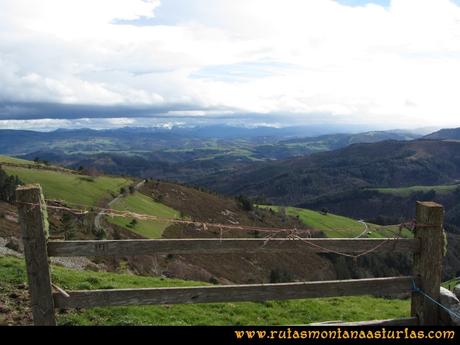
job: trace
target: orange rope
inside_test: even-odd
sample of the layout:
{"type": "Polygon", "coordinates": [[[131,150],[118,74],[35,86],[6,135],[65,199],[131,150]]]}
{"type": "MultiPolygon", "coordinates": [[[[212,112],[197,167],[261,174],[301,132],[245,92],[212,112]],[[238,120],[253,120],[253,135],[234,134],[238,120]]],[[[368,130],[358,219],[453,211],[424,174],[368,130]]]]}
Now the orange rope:
{"type": "MultiPolygon", "coordinates": [[[[90,207],[100,212],[90,211],[83,209],[72,208],[61,206],[46,205],[48,209],[62,210],[78,215],[97,214],[101,214],[114,217],[133,218],[140,220],[147,220],[167,222],[188,225],[193,225],[198,227],[202,227],[204,231],[208,231],[208,227],[232,230],[240,230],[266,232],[292,232],[292,228],[272,228],[253,226],[232,225],[228,224],[204,222],[173,218],[169,218],[137,213],[129,211],[120,211],[111,209],[96,207],[90,207]]],[[[296,231],[305,232],[310,232],[312,229],[299,229],[296,231]]],[[[36,207],[40,204],[28,203],[20,203],[36,207]]],[[[83,205],[76,205],[79,206],[86,207],[83,205]]]]}

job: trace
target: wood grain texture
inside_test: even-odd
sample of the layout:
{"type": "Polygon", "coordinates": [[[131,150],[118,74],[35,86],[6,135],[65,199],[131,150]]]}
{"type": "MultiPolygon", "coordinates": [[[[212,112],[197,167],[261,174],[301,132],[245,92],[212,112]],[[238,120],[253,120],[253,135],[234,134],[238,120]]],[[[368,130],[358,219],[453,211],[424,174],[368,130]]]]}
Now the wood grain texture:
{"type": "Polygon", "coordinates": [[[34,325],[48,326],[55,325],[54,305],[52,295],[52,290],[47,251],[48,222],[46,206],[40,185],[27,185],[18,187],[16,191],[16,199],[18,207],[19,221],[21,226],[29,288],[34,325]]]}
{"type": "Polygon", "coordinates": [[[128,289],[67,291],[71,297],[67,298],[58,293],[54,293],[55,307],[64,309],[73,308],[87,308],[101,306],[168,304],[212,303],[223,302],[281,300],[330,297],[335,296],[353,296],[364,295],[389,296],[411,291],[413,277],[390,277],[386,278],[362,279],[335,281],[305,282],[274,284],[233,285],[178,288],[128,289]]]}
{"type": "MultiPolygon", "coordinates": [[[[416,285],[434,299],[439,302],[442,271],[442,263],[444,243],[443,228],[443,223],[444,209],[441,205],[431,202],[418,202],[416,208],[416,221],[415,238],[419,240],[421,244],[420,252],[414,254],[413,274],[419,278],[420,285],[416,285]]],[[[411,311],[411,315],[418,318],[420,325],[426,326],[433,325],[439,325],[439,307],[418,292],[412,293],[411,311]]]]}
{"type": "Polygon", "coordinates": [[[388,251],[397,252],[416,252],[419,248],[419,241],[412,239],[341,239],[322,238],[306,239],[307,243],[301,240],[281,238],[265,239],[232,239],[227,238],[223,239],[175,239],[141,240],[73,241],[49,241],[48,246],[48,252],[50,256],[125,256],[159,254],[211,254],[269,252],[292,252],[306,250],[318,253],[327,253],[331,251],[335,251],[353,254],[358,254],[376,248],[376,252],[388,251]]]}

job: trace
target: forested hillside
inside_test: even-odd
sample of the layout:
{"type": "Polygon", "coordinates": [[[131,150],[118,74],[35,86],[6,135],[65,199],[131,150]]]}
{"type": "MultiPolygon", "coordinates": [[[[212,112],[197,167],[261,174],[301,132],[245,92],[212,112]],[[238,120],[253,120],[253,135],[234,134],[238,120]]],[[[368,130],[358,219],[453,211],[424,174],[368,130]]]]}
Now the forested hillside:
{"type": "Polygon", "coordinates": [[[460,128],[453,128],[451,129],[442,129],[436,132],[430,134],[424,137],[425,139],[440,140],[460,140],[460,128]]]}
{"type": "Polygon", "coordinates": [[[436,185],[452,183],[460,179],[460,143],[428,140],[405,141],[388,141],[370,144],[357,144],[338,150],[315,154],[310,156],[255,165],[251,168],[224,175],[217,174],[208,178],[196,182],[227,194],[238,194],[243,193],[249,196],[263,198],[274,203],[294,205],[304,203],[319,196],[367,188],[398,187],[407,187],[417,185],[436,185]]]}

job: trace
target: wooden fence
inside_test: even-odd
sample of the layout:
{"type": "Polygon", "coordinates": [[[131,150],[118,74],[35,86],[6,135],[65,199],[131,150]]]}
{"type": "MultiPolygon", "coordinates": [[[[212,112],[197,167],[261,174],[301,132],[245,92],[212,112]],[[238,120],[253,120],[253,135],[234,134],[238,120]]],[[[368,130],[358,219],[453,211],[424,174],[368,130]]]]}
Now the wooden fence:
{"type": "MultiPolygon", "coordinates": [[[[443,206],[430,202],[418,202],[416,206],[416,223],[414,239],[370,239],[366,238],[344,239],[318,238],[308,240],[309,246],[301,240],[271,239],[213,239],[108,240],[104,241],[49,241],[47,211],[41,188],[38,184],[17,187],[17,201],[22,232],[33,316],[35,325],[56,325],[55,309],[84,308],[103,306],[202,303],[279,300],[362,295],[391,296],[412,291],[415,284],[434,299],[439,301],[443,251],[443,206]],[[389,251],[394,252],[413,253],[413,276],[344,280],[286,283],[167,288],[88,290],[53,292],[49,264],[49,256],[120,256],[158,254],[193,254],[271,252],[309,250],[318,253],[342,252],[356,255],[372,249],[380,252],[389,251]]],[[[439,321],[439,308],[414,290],[411,297],[411,318],[365,322],[366,325],[437,325],[439,321]]]]}

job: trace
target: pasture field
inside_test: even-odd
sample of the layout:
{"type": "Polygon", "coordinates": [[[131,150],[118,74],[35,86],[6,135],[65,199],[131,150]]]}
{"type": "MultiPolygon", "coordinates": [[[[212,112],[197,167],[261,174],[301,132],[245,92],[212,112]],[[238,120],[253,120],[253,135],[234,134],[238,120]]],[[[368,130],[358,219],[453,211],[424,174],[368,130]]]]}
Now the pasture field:
{"type": "MultiPolygon", "coordinates": [[[[112,208],[122,211],[129,211],[141,214],[145,214],[165,218],[180,218],[180,212],[160,203],[156,202],[151,198],[138,192],[119,198],[112,206],[112,208]]],[[[132,219],[120,217],[107,218],[109,222],[123,227],[129,230],[137,233],[147,238],[161,238],[162,233],[170,224],[169,222],[148,220],[137,220],[137,223],[132,224],[132,219]]]]}
{"type": "Polygon", "coordinates": [[[83,175],[69,174],[64,172],[39,169],[31,169],[19,167],[13,167],[5,166],[3,168],[7,174],[18,176],[24,183],[39,183],[42,187],[46,198],[62,200],[70,204],[76,204],[90,206],[94,206],[101,200],[108,197],[110,198],[112,194],[118,194],[121,187],[127,186],[133,182],[127,178],[119,177],[106,177],[108,176],[92,177],[83,175]]]}
{"type": "MultiPolygon", "coordinates": [[[[323,214],[317,211],[307,209],[291,207],[286,207],[266,205],[262,205],[258,207],[271,209],[276,212],[286,212],[287,215],[291,216],[298,217],[307,228],[309,228],[323,231],[327,237],[334,238],[349,238],[359,236],[365,230],[365,226],[357,220],[337,215],[331,213],[323,214]]],[[[372,238],[393,237],[395,232],[399,232],[398,226],[387,226],[383,227],[375,224],[367,223],[370,233],[366,237],[372,238]]],[[[405,229],[401,231],[401,235],[405,237],[410,237],[413,235],[407,230],[405,229]]]]}
{"type": "MultiPolygon", "coordinates": [[[[273,325],[304,324],[332,320],[355,321],[406,317],[410,316],[410,300],[376,298],[365,296],[345,297],[282,301],[201,304],[149,306],[135,306],[87,309],[79,311],[72,310],[65,313],[57,313],[58,324],[63,325],[250,325],[273,325]]],[[[52,278],[54,283],[67,290],[86,289],[140,288],[208,285],[204,283],[157,277],[145,277],[128,274],[79,271],[52,265],[52,278]]],[[[28,301],[23,301],[22,305],[9,298],[13,291],[18,291],[16,287],[26,281],[25,267],[22,259],[0,256],[0,299],[8,313],[24,312],[28,301]]],[[[0,326],[3,319],[8,314],[0,314],[0,326]]]]}
{"type": "Polygon", "coordinates": [[[34,162],[29,161],[12,157],[0,155],[0,164],[3,163],[23,164],[33,164],[34,162]]]}
{"type": "Polygon", "coordinates": [[[436,193],[443,194],[449,193],[454,191],[460,187],[460,184],[451,184],[447,185],[423,186],[416,186],[396,188],[380,188],[370,189],[386,194],[390,194],[403,197],[409,197],[412,193],[421,192],[428,192],[434,190],[436,193]]]}

